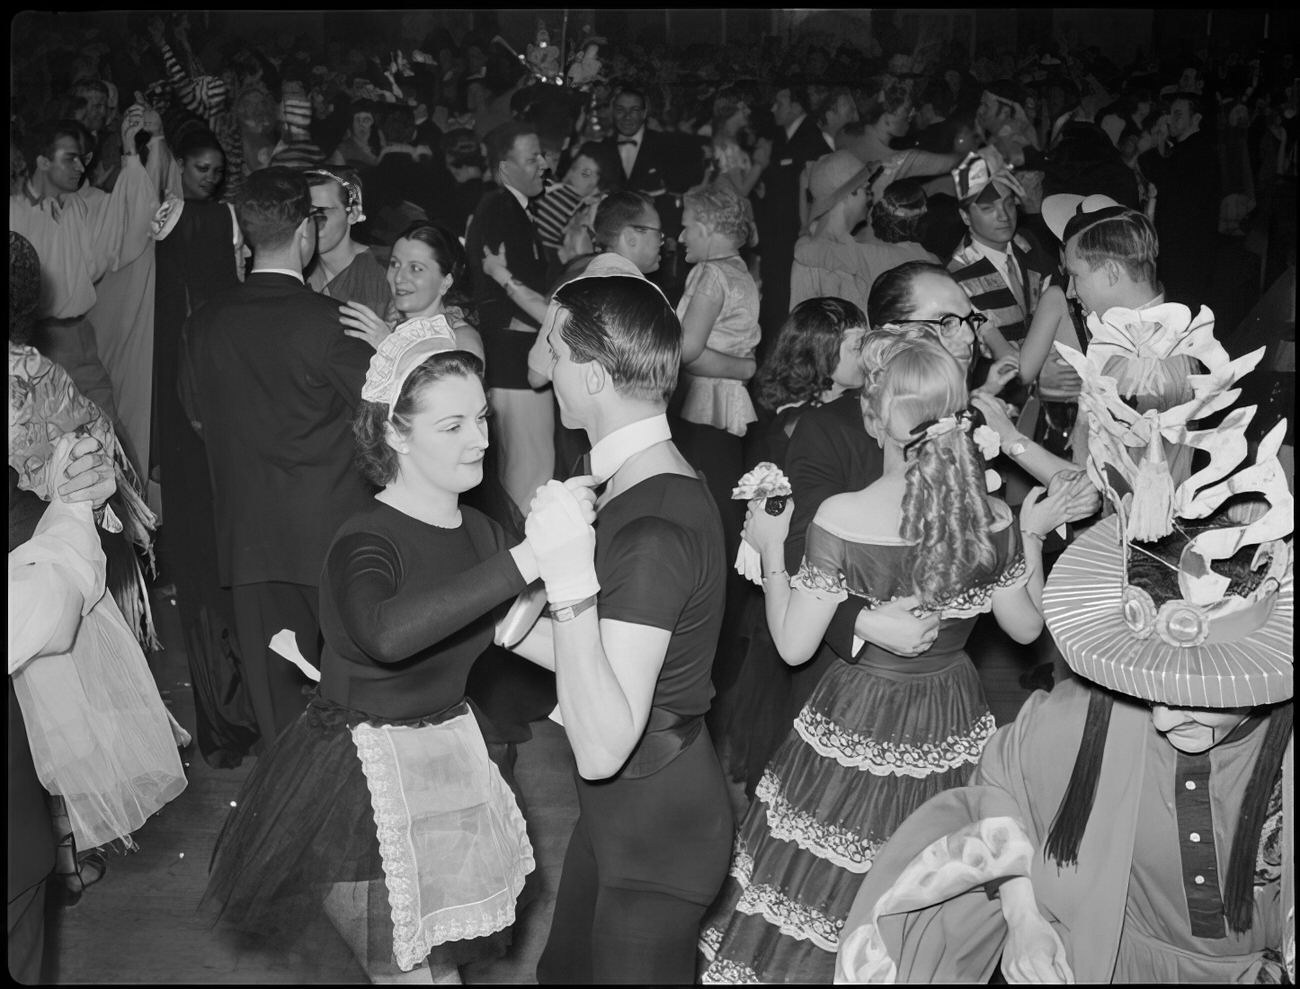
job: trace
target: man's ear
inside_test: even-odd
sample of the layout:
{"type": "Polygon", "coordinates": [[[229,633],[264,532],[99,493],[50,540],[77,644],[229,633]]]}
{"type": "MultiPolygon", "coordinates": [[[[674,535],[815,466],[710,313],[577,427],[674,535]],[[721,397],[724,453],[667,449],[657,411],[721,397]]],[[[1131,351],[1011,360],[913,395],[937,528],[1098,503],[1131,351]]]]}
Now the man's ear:
{"type": "Polygon", "coordinates": [[[964,208],[959,208],[959,215],[964,225],[969,229],[971,226],[971,222],[968,209],[964,208]]]}
{"type": "Polygon", "coordinates": [[[1112,259],[1107,259],[1104,263],[1106,267],[1109,286],[1115,286],[1119,282],[1121,274],[1120,266],[1118,262],[1112,259]]]}
{"type": "Polygon", "coordinates": [[[593,396],[601,393],[609,382],[609,378],[604,368],[594,359],[585,364],[584,380],[588,393],[593,396]]]}

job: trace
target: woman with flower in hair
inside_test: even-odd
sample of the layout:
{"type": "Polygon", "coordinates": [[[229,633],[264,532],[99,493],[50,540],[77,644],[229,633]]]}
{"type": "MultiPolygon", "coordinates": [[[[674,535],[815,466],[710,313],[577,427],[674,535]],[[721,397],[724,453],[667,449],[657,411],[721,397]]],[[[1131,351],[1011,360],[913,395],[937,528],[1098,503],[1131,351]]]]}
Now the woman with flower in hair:
{"type": "Polygon", "coordinates": [[[803,564],[793,579],[784,571],[783,548],[791,508],[775,517],[752,505],[744,537],[761,552],[768,624],[778,652],[792,666],[812,657],[839,603],[852,593],[875,607],[902,600],[915,610],[939,615],[924,652],[904,658],[870,642],[853,665],[837,661],[824,675],[765,771],[735,842],[731,874],[717,913],[702,935],[706,982],[766,981],[829,983],[841,925],[876,851],[910,813],[932,795],[965,782],[995,724],[964,646],[979,614],[990,611],[1013,640],[1031,643],[1041,631],[1041,539],[1056,521],[1061,493],[1039,499],[1039,488],[1025,501],[1018,528],[1005,504],[987,494],[962,370],[936,341],[873,333],[864,348],[863,363],[870,376],[862,401],[866,427],[883,449],[884,474],[865,489],[825,500],[808,530],[803,564]]]}
{"type": "Polygon", "coordinates": [[[311,921],[331,922],[374,982],[458,982],[455,966],[504,951],[520,891],[535,862],[517,802],[486,747],[479,712],[465,694],[470,669],[492,640],[500,609],[539,575],[530,543],[516,544],[499,525],[460,500],[483,481],[488,412],[480,358],[459,348],[444,316],[403,327],[382,341],[371,362],[354,424],[357,466],[380,489],[372,504],[342,524],[327,555],[321,582],[322,651],[319,692],[255,768],[219,837],[203,908],[229,925],[286,943],[292,935],[315,937],[311,921]]]}

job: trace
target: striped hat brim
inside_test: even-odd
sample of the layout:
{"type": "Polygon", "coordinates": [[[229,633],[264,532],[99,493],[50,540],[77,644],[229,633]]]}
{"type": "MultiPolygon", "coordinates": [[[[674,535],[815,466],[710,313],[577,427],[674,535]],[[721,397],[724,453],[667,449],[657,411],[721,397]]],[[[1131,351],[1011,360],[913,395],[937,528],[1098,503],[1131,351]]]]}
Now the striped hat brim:
{"type": "Polygon", "coordinates": [[[1289,571],[1280,589],[1270,617],[1259,629],[1235,641],[1180,647],[1169,645],[1156,635],[1139,640],[1125,622],[1121,605],[1124,583],[1124,565],[1116,515],[1095,524],[1058,559],[1043,591],[1044,615],[1049,628],[1070,667],[1081,676],[1104,687],[1148,702],[1203,709],[1221,709],[1274,704],[1288,701],[1293,695],[1293,576],[1289,571]]]}

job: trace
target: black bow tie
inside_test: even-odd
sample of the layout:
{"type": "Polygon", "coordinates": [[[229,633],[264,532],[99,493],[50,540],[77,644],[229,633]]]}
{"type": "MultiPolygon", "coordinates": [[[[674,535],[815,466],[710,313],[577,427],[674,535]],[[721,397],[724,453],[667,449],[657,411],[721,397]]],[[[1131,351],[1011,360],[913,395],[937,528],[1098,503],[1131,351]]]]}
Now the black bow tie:
{"type": "Polygon", "coordinates": [[[624,145],[636,145],[640,142],[634,138],[622,138],[624,139],[619,139],[617,143],[620,147],[624,145]]]}

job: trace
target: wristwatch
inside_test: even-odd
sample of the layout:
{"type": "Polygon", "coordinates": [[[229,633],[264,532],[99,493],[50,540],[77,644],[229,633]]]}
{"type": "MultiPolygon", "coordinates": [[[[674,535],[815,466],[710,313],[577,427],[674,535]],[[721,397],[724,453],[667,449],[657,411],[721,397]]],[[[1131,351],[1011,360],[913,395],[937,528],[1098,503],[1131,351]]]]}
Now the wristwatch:
{"type": "Polygon", "coordinates": [[[570,621],[583,612],[595,606],[597,599],[597,595],[593,595],[574,604],[561,607],[549,607],[547,613],[554,621],[563,622],[570,621]]]}

